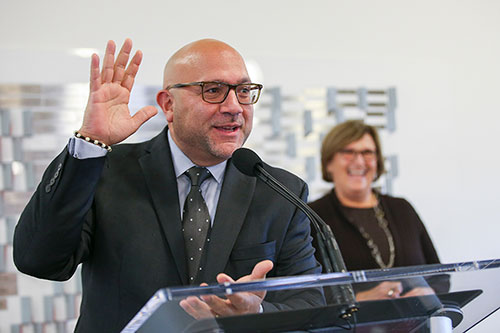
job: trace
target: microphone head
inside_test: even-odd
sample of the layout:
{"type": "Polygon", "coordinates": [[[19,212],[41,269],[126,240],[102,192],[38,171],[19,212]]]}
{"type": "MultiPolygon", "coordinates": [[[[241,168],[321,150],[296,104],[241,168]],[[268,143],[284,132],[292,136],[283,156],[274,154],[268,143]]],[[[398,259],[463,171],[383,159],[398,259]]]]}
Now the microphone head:
{"type": "Polygon", "coordinates": [[[233,163],[239,171],[248,176],[255,177],[258,175],[255,172],[255,167],[258,165],[262,165],[262,161],[258,155],[253,151],[247,148],[238,148],[232,155],[232,161],[233,163]]]}

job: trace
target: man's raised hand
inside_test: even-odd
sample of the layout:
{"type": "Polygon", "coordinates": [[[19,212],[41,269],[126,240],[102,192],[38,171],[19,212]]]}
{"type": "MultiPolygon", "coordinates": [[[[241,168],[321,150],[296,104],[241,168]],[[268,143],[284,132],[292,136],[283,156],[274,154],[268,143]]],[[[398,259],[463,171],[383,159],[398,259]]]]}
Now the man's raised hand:
{"type": "Polygon", "coordinates": [[[83,136],[87,136],[100,141],[108,145],[119,143],[131,135],[145,122],[157,113],[155,106],[145,106],[131,116],[128,106],[131,90],[142,59],[142,52],[138,50],[129,62],[130,53],[132,48],[132,43],[131,39],[126,39],[115,61],[114,56],[116,48],[114,41],[108,41],[101,71],[99,65],[99,58],[97,54],[92,54],[90,74],[90,90],[88,102],[84,115],[83,123],[79,131],[83,136]]]}

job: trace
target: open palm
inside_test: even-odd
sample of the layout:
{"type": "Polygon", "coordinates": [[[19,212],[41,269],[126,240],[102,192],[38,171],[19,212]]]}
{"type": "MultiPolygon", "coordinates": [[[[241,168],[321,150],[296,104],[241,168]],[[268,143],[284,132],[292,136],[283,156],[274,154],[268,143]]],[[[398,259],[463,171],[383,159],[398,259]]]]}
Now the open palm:
{"type": "Polygon", "coordinates": [[[156,107],[150,106],[144,107],[131,116],[128,105],[133,84],[142,59],[142,51],[137,51],[127,66],[128,61],[132,47],[131,39],[126,39],[115,61],[114,56],[116,47],[113,41],[108,42],[101,72],[99,66],[99,58],[95,53],[92,57],[90,75],[90,92],[82,126],[79,131],[83,136],[87,136],[110,145],[121,142],[132,134],[146,121],[157,113],[156,107]]]}

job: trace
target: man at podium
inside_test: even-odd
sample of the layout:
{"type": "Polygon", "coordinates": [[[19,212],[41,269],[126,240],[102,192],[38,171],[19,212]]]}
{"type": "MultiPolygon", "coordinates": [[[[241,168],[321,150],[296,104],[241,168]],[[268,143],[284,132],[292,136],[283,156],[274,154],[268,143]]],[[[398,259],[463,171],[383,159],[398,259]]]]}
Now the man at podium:
{"type": "MultiPolygon", "coordinates": [[[[245,281],[269,277],[319,273],[321,269],[314,257],[309,224],[304,215],[264,184],[238,171],[231,162],[232,153],[244,143],[252,128],[253,106],[258,100],[263,85],[251,82],[241,55],[230,46],[217,40],[205,39],[184,46],[171,57],[165,66],[163,88],[157,95],[157,101],[167,120],[166,129],[149,141],[137,144],[120,144],[158,111],[152,106],[146,106],[131,116],[128,106],[130,94],[143,55],[139,50],[131,57],[132,42],[127,39],[116,57],[114,41],[108,42],[101,68],[97,54],[92,56],[90,74],[90,93],[82,125],[65,148],[49,165],[37,189],[21,216],[15,232],[14,261],[20,271],[42,279],[68,280],[81,262],[83,291],[80,317],[76,328],[76,332],[115,332],[121,329],[159,288],[238,280],[245,281]]],[[[278,299],[262,293],[241,293],[224,299],[216,297],[185,299],[180,305],[195,318],[309,307],[323,304],[323,294],[318,290],[309,290],[278,299]]],[[[283,170],[269,167],[269,172],[305,201],[308,187],[301,179],[283,170]]]]}

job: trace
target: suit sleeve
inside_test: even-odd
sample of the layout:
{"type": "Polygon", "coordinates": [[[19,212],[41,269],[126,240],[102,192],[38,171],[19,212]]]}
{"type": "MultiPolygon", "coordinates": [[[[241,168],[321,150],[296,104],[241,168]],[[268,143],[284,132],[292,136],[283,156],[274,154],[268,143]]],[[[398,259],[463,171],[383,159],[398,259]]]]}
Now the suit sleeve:
{"type": "Polygon", "coordinates": [[[70,156],[66,148],[47,168],[38,187],[22,213],[14,233],[14,263],[21,272],[40,278],[62,281],[71,278],[79,263],[87,258],[91,249],[92,229],[91,207],[94,195],[105,161],[105,157],[79,160],[70,156]]]}
{"type": "MultiPolygon", "coordinates": [[[[321,267],[315,258],[310,231],[310,222],[300,210],[296,209],[291,221],[283,243],[284,244],[279,254],[276,270],[276,276],[289,276],[321,273],[321,267]]],[[[290,310],[325,305],[324,295],[321,288],[307,288],[309,289],[294,291],[281,291],[269,293],[263,304],[264,312],[290,310]]],[[[304,183],[300,197],[306,203],[308,191],[307,187],[304,183]]]]}

